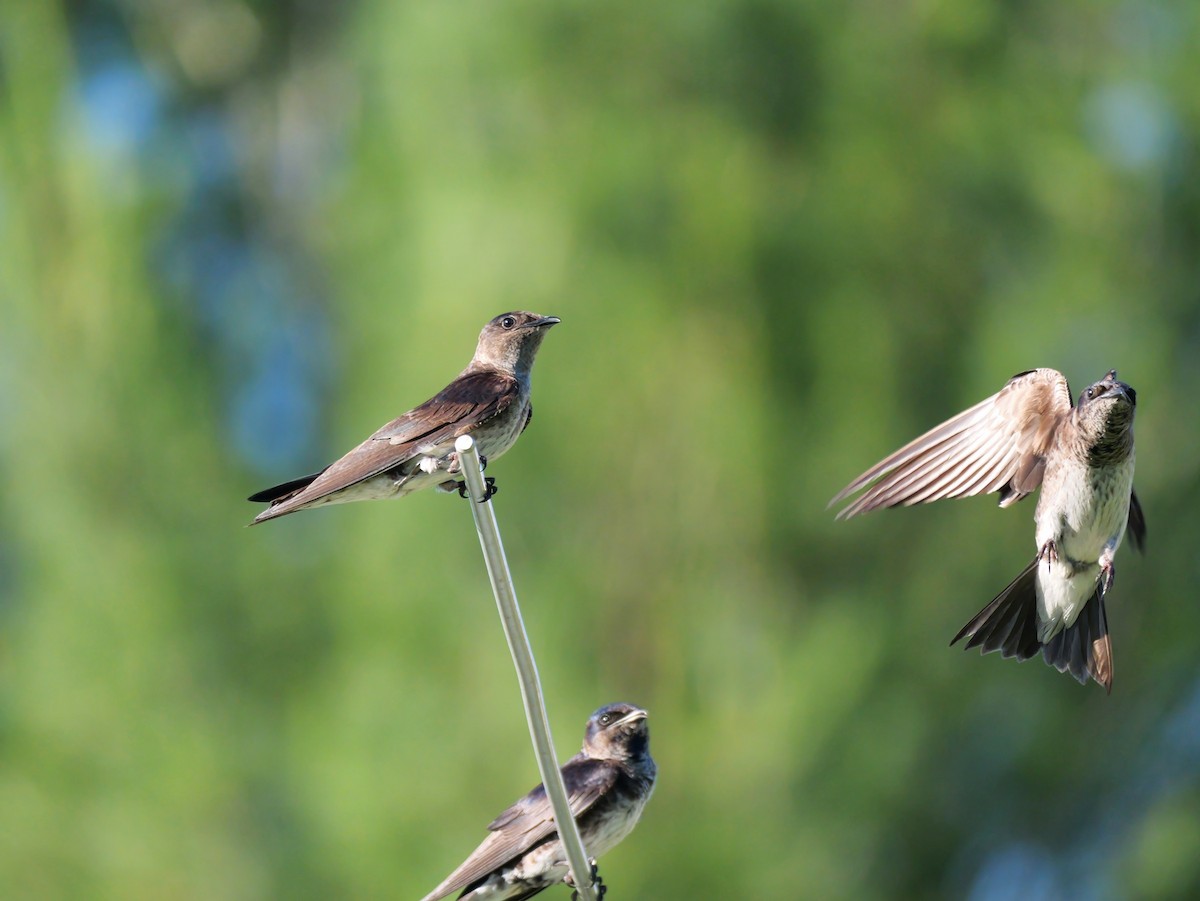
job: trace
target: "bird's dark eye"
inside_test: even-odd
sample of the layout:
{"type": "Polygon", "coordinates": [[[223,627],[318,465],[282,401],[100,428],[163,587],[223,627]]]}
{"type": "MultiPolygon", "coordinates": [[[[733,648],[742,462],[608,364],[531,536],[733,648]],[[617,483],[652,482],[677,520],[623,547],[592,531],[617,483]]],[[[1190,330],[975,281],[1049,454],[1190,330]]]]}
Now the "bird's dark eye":
{"type": "Polygon", "coordinates": [[[612,721],[612,715],[606,713],[599,718],[599,722],[601,726],[605,726],[609,725],[612,721]]]}
{"type": "Polygon", "coordinates": [[[1096,389],[1094,386],[1088,388],[1086,392],[1086,397],[1089,399],[1093,399],[1096,395],[1096,389]]]}
{"type": "Polygon", "coordinates": [[[511,329],[515,326],[516,322],[515,318],[511,316],[506,316],[501,320],[501,324],[504,329],[511,329]]]}

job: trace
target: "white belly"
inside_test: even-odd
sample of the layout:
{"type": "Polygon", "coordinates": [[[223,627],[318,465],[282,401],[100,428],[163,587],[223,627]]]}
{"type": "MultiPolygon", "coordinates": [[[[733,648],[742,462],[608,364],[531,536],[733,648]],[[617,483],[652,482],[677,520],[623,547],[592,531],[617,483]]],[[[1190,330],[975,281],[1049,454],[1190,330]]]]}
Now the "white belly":
{"type": "Polygon", "coordinates": [[[1048,565],[1044,562],[1039,565],[1037,578],[1038,618],[1038,640],[1044,644],[1060,631],[1073,625],[1086,604],[1094,594],[1100,570],[1098,563],[1077,571],[1060,561],[1048,565]]]}
{"type": "Polygon", "coordinates": [[[1102,478],[1079,461],[1064,462],[1054,477],[1048,472],[1046,482],[1054,486],[1050,496],[1045,494],[1045,482],[1037,513],[1037,545],[1040,550],[1048,541],[1054,541],[1059,560],[1052,563],[1043,562],[1039,565],[1037,579],[1039,640],[1045,642],[1062,629],[1073,625],[1083,607],[1094,594],[1101,569],[1100,560],[1106,553],[1110,559],[1121,544],[1127,523],[1134,468],[1133,455],[1115,472],[1109,471],[1102,478]]]}

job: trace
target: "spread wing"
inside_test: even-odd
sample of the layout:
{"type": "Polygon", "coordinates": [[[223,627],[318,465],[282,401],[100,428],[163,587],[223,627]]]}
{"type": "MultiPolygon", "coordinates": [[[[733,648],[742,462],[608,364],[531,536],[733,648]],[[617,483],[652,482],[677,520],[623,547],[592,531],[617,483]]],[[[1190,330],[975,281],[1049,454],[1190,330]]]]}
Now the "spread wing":
{"type": "Polygon", "coordinates": [[[1046,453],[1052,446],[1057,426],[1073,407],[1066,378],[1056,370],[1043,368],[1017,374],[997,393],[924,434],[865,471],[832,499],[830,506],[863,490],[863,494],[838,513],[838,520],[879,508],[910,505],[1000,491],[1000,506],[1013,504],[1040,486],[1046,453]]]}
{"type": "MultiPolygon", "coordinates": [[[[552,809],[543,786],[539,786],[499,815],[488,827],[490,834],[471,855],[432,892],[422,901],[435,901],[483,879],[498,868],[510,862],[557,832],[552,809]]],[[[614,786],[620,772],[611,764],[578,755],[566,763],[562,770],[572,815],[577,820],[614,786]]]]}
{"type": "Polygon", "coordinates": [[[509,408],[520,396],[519,382],[512,376],[496,370],[487,369],[468,372],[460,376],[435,397],[382,427],[369,438],[318,474],[268,489],[252,496],[250,500],[269,500],[273,505],[255,521],[283,515],[317,499],[403,465],[437,449],[450,446],[456,438],[471,431],[509,408]]]}

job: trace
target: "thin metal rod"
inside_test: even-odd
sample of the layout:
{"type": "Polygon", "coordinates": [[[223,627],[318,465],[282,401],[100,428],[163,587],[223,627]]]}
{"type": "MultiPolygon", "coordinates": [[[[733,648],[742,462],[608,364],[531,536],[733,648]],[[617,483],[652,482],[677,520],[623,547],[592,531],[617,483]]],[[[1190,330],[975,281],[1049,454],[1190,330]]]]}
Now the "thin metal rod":
{"type": "Polygon", "coordinates": [[[580,901],[597,901],[592,887],[591,868],[577,825],[572,815],[554,748],[537,668],[520,611],[491,501],[476,502],[487,494],[476,444],[470,436],[462,436],[455,441],[462,474],[466,483],[479,539],[505,634],[515,666],[538,766],[567,857],[572,879],[580,901]]]}

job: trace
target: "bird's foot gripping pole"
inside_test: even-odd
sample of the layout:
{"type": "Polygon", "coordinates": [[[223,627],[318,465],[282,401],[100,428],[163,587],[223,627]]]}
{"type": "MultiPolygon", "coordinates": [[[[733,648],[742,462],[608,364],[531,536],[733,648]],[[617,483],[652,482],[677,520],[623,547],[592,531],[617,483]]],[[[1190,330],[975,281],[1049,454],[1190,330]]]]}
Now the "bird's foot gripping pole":
{"type": "MultiPolygon", "coordinates": [[[[488,477],[484,479],[486,489],[478,502],[483,503],[491,499],[498,491],[494,477],[488,477]]],[[[468,498],[468,486],[465,479],[458,483],[458,492],[460,497],[464,498],[468,498]]],[[[489,460],[485,455],[478,455],[480,463],[479,467],[480,471],[485,471],[489,460]]]]}
{"type": "MultiPolygon", "coordinates": [[[[498,491],[494,477],[486,477],[484,480],[486,487],[484,492],[478,503],[483,503],[491,499],[498,491]]],[[[458,495],[463,498],[468,498],[468,487],[465,480],[458,483],[458,495]]]]}
{"type": "MultiPolygon", "coordinates": [[[[603,901],[606,895],[607,887],[599,875],[597,862],[593,861],[591,865],[591,887],[595,892],[598,901],[603,901]]],[[[579,901],[579,893],[577,888],[572,894],[572,901],[579,901]]],[[[573,881],[569,875],[567,879],[568,884],[574,885],[573,881]]]]}

